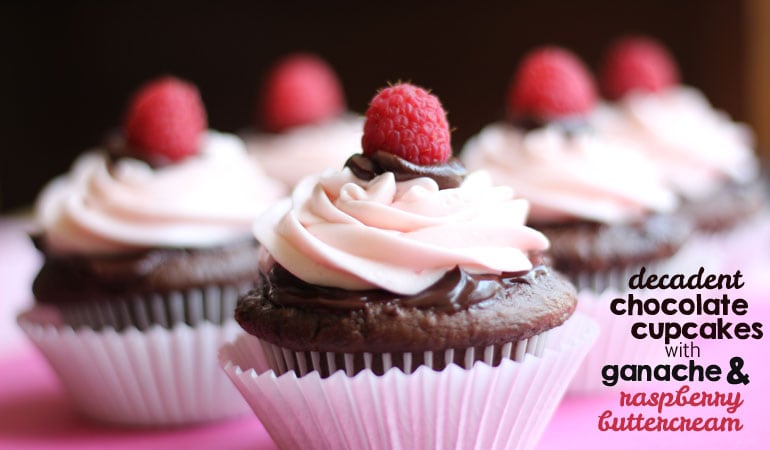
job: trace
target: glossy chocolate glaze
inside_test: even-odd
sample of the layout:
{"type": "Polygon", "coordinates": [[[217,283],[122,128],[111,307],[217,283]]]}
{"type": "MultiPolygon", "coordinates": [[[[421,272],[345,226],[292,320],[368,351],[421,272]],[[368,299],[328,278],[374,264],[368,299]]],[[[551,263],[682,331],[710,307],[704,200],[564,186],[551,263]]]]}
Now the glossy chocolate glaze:
{"type": "Polygon", "coordinates": [[[275,345],[294,351],[312,351],[354,353],[415,352],[482,347],[520,341],[560,325],[572,314],[576,304],[575,289],[565,278],[547,267],[539,266],[523,274],[511,274],[500,277],[470,275],[458,269],[449,272],[443,279],[416,296],[404,297],[383,290],[353,291],[306,285],[276,266],[263,270],[261,284],[254,290],[239,299],[235,314],[236,319],[245,331],[275,345]]]}
{"type": "Polygon", "coordinates": [[[586,272],[600,272],[660,261],[675,254],[687,239],[693,229],[690,222],[675,214],[662,214],[651,216],[637,222],[621,224],[606,224],[588,221],[577,221],[554,224],[548,223],[529,223],[530,226],[543,232],[551,243],[548,255],[554,267],[561,272],[567,274],[575,282],[579,274],[586,272]]]}
{"type": "Polygon", "coordinates": [[[691,220],[698,231],[709,233],[716,233],[728,230],[748,220],[758,212],[767,201],[766,189],[760,178],[751,182],[743,184],[729,181],[723,182],[722,186],[713,194],[702,200],[692,200],[682,199],[682,205],[680,209],[680,215],[685,218],[691,220]]]}
{"type": "Polygon", "coordinates": [[[516,127],[528,131],[535,130],[550,125],[552,125],[563,130],[567,135],[572,136],[582,133],[593,132],[593,128],[587,119],[583,117],[576,116],[559,119],[548,120],[531,117],[525,117],[513,119],[510,122],[516,127]]]}
{"type": "Polygon", "coordinates": [[[154,154],[153,152],[142,151],[141,149],[131,146],[120,131],[115,130],[107,134],[103,140],[103,145],[110,162],[114,163],[123,158],[129,158],[142,160],[155,169],[161,168],[165,166],[173,165],[175,162],[161,155],[154,154]]]}
{"type": "Polygon", "coordinates": [[[33,241],[45,258],[43,265],[33,284],[33,292],[37,301],[43,303],[62,304],[92,301],[108,301],[115,298],[126,298],[136,294],[155,292],[184,291],[189,288],[211,285],[229,285],[258,279],[258,243],[252,239],[214,248],[196,249],[152,249],[119,255],[87,255],[59,254],[48,249],[42,236],[34,236],[33,241]]]}
{"type": "Polygon", "coordinates": [[[386,171],[394,173],[396,181],[405,181],[420,177],[428,177],[436,181],[440,189],[457,188],[462,182],[468,171],[457,158],[450,158],[445,164],[429,165],[417,165],[388,152],[378,151],[371,155],[355,154],[350,157],[345,164],[357,177],[363,180],[370,180],[386,171]]]}
{"type": "Polygon", "coordinates": [[[453,269],[433,285],[418,294],[410,296],[402,296],[380,289],[373,290],[353,291],[330,287],[311,285],[299,279],[278,264],[274,264],[262,280],[264,292],[269,293],[271,301],[277,305],[306,308],[318,307],[341,310],[360,309],[372,302],[397,303],[404,306],[448,312],[461,310],[491,299],[510,286],[519,283],[531,284],[536,276],[543,273],[547,270],[543,265],[526,272],[505,274],[501,276],[471,274],[459,268],[453,269]]]}

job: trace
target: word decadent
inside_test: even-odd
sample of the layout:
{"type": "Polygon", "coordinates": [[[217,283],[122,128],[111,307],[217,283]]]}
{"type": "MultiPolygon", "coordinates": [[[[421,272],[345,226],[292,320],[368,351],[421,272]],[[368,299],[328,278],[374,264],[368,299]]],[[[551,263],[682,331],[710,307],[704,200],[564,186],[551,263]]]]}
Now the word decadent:
{"type": "Polygon", "coordinates": [[[735,274],[709,274],[704,276],[705,272],[704,267],[700,267],[698,272],[687,277],[683,274],[676,274],[672,275],[666,274],[659,275],[651,274],[645,278],[646,271],[646,267],[641,267],[640,272],[630,277],[628,284],[630,289],[739,289],[743,287],[742,274],[740,270],[736,270],[735,274]]]}

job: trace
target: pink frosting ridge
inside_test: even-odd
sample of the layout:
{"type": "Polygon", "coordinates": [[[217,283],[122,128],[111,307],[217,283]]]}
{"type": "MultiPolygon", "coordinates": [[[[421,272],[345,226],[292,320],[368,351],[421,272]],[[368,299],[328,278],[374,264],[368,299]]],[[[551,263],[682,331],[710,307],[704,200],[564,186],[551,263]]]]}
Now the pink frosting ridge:
{"type": "Polygon", "coordinates": [[[604,139],[589,130],[569,132],[553,124],[530,131],[524,130],[507,123],[497,123],[488,126],[466,144],[461,155],[464,163],[470,170],[486,169],[490,172],[495,183],[512,186],[518,195],[530,201],[532,205],[531,219],[538,222],[556,222],[575,219],[612,223],[628,222],[651,213],[671,211],[677,204],[676,196],[664,183],[658,170],[635,148],[627,142],[604,139]]]}
{"type": "Polygon", "coordinates": [[[493,186],[488,174],[481,172],[469,174],[459,188],[439,190],[437,183],[428,177],[397,182],[392,172],[386,172],[369,181],[360,180],[348,168],[341,171],[328,171],[321,176],[304,179],[295,189],[291,197],[269,208],[254,224],[254,234],[272,258],[297,277],[312,284],[355,290],[381,288],[403,295],[416,294],[436,282],[448,271],[458,266],[470,272],[495,274],[528,270],[532,268],[527,252],[546,250],[549,241],[541,233],[524,225],[529,207],[527,200],[514,198],[511,188],[493,186]]]}
{"type": "Polygon", "coordinates": [[[348,114],[342,117],[329,119],[323,122],[294,127],[281,133],[253,133],[245,136],[247,147],[252,156],[257,159],[270,175],[290,187],[294,186],[304,177],[321,173],[327,169],[340,170],[350,155],[360,151],[364,118],[353,114],[348,114]]]}
{"type": "Polygon", "coordinates": [[[707,99],[696,89],[683,86],[677,86],[657,93],[632,92],[614,105],[602,105],[591,119],[600,132],[608,135],[630,139],[639,143],[646,153],[663,172],[667,181],[680,193],[689,198],[700,198],[709,195],[726,180],[745,182],[755,178],[758,172],[758,166],[753,153],[753,135],[747,126],[731,121],[727,115],[711,107],[707,99]]]}
{"type": "Polygon", "coordinates": [[[139,159],[123,158],[111,164],[107,155],[100,151],[87,152],[77,160],[69,174],[53,180],[42,192],[37,203],[37,218],[49,247],[57,252],[74,252],[88,254],[134,251],[154,247],[198,248],[215,246],[251,237],[250,228],[255,217],[285,193],[282,186],[266,176],[248,156],[241,140],[232,135],[209,132],[202,137],[200,154],[174,164],[154,169],[139,159]]]}

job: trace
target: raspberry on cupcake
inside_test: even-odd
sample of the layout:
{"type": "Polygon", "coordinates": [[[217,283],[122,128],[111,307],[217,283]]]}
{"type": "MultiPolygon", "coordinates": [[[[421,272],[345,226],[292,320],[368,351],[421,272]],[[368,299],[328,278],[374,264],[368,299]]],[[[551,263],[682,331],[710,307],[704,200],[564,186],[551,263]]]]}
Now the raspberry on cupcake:
{"type": "Polygon", "coordinates": [[[206,112],[197,89],[191,83],[168,76],[145,85],[130,100],[121,132],[111,136],[106,145],[81,155],[69,173],[51,182],[41,193],[36,206],[40,230],[34,239],[45,260],[32,286],[37,305],[20,318],[20,324],[56,370],[80,410],[97,420],[136,425],[171,425],[218,419],[242,412],[243,405],[217,369],[216,346],[234,332],[232,314],[237,296],[252,287],[257,276],[258,244],[250,232],[251,222],[263,209],[284,194],[281,185],[267,177],[249,157],[240,138],[207,130],[206,112]]]}
{"type": "Polygon", "coordinates": [[[244,134],[249,151],[266,169],[269,173],[289,187],[296,185],[303,177],[319,173],[326,169],[337,169],[342,166],[349,155],[358,150],[362,131],[363,119],[355,113],[347,111],[343,88],[333,69],[321,58],[313,54],[295,53],[286,56],[275,62],[262,81],[254,129],[244,134]]]}
{"type": "Polygon", "coordinates": [[[539,261],[549,243],[541,233],[525,225],[528,202],[514,197],[511,188],[494,186],[486,173],[468,173],[451,155],[449,126],[438,98],[413,84],[396,84],[378,92],[366,113],[361,153],[351,156],[345,168],[303,180],[293,191],[292,198],[269,209],[255,224],[254,233],[264,246],[260,263],[261,286],[240,299],[235,317],[247,333],[221,351],[223,365],[280,447],[335,448],[422,448],[441,438],[464,447],[463,433],[483,448],[533,445],[543,426],[524,436],[512,424],[529,419],[544,425],[592,337],[582,318],[569,319],[576,302],[574,288],[562,277],[539,261]],[[365,405],[368,413],[343,430],[334,425],[337,420],[346,421],[365,405]],[[292,420],[290,429],[284,425],[301,410],[317,420],[292,420]],[[465,398],[468,408],[441,408],[465,398]],[[449,424],[466,421],[472,427],[461,431],[449,424]],[[489,414],[490,421],[470,420],[480,414],[489,414]],[[403,425],[391,423],[390,416],[400,417],[403,425]],[[417,434],[407,423],[421,424],[417,434]],[[386,399],[401,399],[389,408],[386,399]],[[365,437],[389,436],[375,442],[365,437]]]}

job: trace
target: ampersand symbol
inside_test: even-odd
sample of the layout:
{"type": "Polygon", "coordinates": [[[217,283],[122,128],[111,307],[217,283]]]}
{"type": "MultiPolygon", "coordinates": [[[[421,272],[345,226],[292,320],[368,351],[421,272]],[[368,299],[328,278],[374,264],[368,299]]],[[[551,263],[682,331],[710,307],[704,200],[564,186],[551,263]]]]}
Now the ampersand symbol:
{"type": "Polygon", "coordinates": [[[727,382],[734,385],[740,383],[745,385],[749,384],[749,375],[741,372],[744,362],[741,357],[733,357],[730,361],[731,369],[727,376],[727,382]]]}

